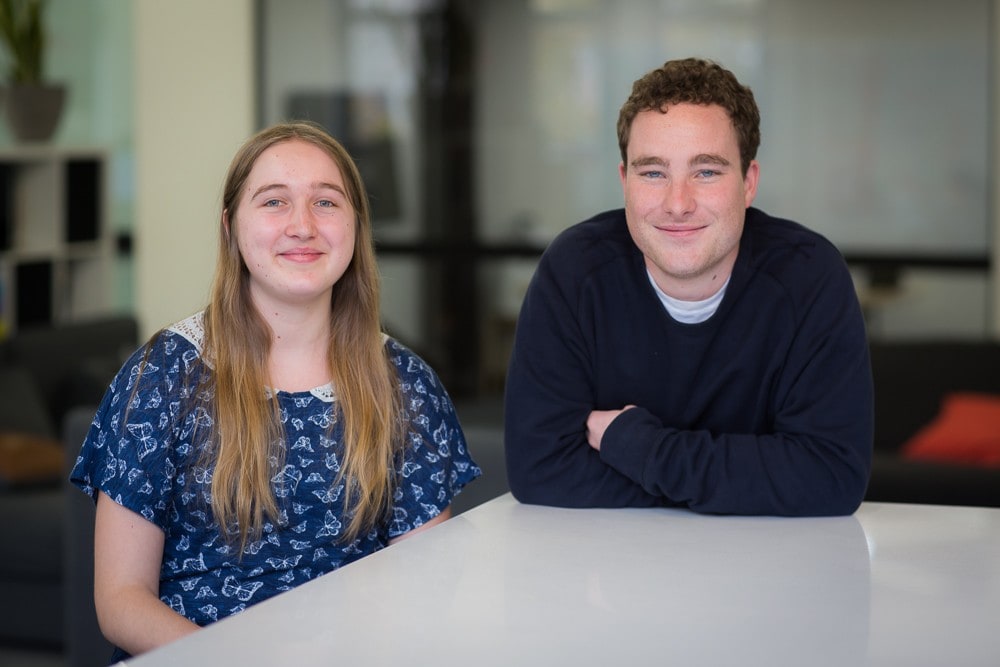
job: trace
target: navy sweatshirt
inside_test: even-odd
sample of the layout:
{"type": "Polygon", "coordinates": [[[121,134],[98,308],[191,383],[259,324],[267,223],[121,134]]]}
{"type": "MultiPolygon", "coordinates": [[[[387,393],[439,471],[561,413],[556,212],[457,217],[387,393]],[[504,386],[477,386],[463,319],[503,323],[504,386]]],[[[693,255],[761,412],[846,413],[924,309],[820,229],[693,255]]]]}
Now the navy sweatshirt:
{"type": "Polygon", "coordinates": [[[839,515],[855,512],[863,497],[871,466],[873,419],[872,377],[864,322],[849,271],[838,250],[826,239],[800,225],[750,208],[730,282],[718,310],[702,324],[683,324],[670,317],[650,283],[641,253],[629,236],[623,209],[607,212],[563,231],[545,251],[523,301],[506,382],[505,441],[508,476],[513,495],[522,502],[572,507],[679,506],[710,514],[839,515]],[[620,409],[629,403],[640,406],[620,414],[606,430],[598,453],[586,443],[586,419],[591,410],[620,409]]]}

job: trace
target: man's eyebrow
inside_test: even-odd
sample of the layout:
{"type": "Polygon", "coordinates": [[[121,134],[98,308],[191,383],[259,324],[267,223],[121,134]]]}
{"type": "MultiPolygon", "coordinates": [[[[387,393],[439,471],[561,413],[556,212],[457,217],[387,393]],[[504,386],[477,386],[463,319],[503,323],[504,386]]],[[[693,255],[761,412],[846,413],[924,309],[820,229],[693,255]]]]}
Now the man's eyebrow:
{"type": "MultiPolygon", "coordinates": [[[[722,166],[730,166],[731,162],[721,155],[712,153],[703,153],[693,157],[688,161],[689,166],[705,165],[708,164],[722,166]]],[[[661,158],[654,156],[640,156],[633,160],[630,164],[633,168],[648,166],[667,166],[669,162],[661,158]]]]}
{"type": "Polygon", "coordinates": [[[722,166],[730,166],[731,162],[721,155],[715,154],[700,154],[689,160],[689,165],[692,166],[706,164],[712,164],[722,166]]]}
{"type": "Polygon", "coordinates": [[[641,156],[634,159],[630,164],[633,168],[653,165],[656,166],[667,166],[667,161],[655,156],[641,156]]]}

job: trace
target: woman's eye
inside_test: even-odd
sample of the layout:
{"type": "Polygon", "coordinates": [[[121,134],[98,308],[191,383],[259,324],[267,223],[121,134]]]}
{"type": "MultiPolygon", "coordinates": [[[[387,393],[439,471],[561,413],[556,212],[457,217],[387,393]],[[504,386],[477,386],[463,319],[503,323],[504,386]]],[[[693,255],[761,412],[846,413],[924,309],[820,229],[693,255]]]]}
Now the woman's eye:
{"type": "Polygon", "coordinates": [[[276,199],[270,199],[265,201],[263,205],[266,207],[275,207],[279,205],[280,205],[280,201],[276,199]]]}
{"type": "Polygon", "coordinates": [[[334,207],[337,205],[331,200],[321,200],[317,202],[317,205],[321,207],[334,207]]]}

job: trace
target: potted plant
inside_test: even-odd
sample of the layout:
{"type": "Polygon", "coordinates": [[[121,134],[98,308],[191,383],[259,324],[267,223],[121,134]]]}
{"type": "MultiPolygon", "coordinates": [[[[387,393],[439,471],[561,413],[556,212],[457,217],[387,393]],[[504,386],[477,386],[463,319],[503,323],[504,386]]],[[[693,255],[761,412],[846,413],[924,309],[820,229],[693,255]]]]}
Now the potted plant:
{"type": "Polygon", "coordinates": [[[45,81],[44,74],[44,62],[46,43],[46,34],[43,22],[45,0],[0,0],[0,39],[8,53],[7,83],[4,93],[8,121],[16,138],[23,141],[47,141],[54,133],[60,117],[65,99],[65,86],[45,81]]]}

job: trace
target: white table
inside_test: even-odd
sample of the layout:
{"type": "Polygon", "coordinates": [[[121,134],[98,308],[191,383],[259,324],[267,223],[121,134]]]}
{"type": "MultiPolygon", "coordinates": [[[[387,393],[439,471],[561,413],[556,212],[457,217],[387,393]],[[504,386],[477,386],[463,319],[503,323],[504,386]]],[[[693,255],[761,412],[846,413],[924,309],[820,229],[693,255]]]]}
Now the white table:
{"type": "Polygon", "coordinates": [[[463,665],[710,665],[907,665],[1000,666],[1000,509],[867,503],[852,517],[800,519],[703,516],[675,509],[575,510],[520,505],[507,494],[421,534],[218,623],[198,633],[128,662],[133,667],[192,665],[463,665]]]}

